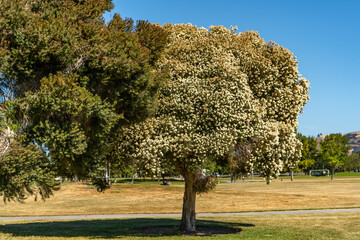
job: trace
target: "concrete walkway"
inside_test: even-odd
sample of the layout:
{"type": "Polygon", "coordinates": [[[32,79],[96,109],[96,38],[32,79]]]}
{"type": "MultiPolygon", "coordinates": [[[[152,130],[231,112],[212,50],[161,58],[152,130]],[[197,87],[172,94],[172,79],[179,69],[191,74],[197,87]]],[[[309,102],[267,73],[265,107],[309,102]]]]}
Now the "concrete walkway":
{"type": "MultiPolygon", "coordinates": [[[[138,218],[177,218],[181,217],[181,214],[116,214],[112,215],[84,215],[62,216],[50,216],[28,217],[0,217],[0,221],[28,221],[51,220],[75,220],[98,219],[115,219],[138,218]]],[[[197,217],[205,217],[228,216],[238,216],[261,215],[275,215],[298,214],[309,214],[332,213],[349,213],[360,212],[360,208],[355,208],[351,209],[333,209],[311,210],[283,211],[261,212],[254,212],[232,213],[197,213],[197,217]]]]}

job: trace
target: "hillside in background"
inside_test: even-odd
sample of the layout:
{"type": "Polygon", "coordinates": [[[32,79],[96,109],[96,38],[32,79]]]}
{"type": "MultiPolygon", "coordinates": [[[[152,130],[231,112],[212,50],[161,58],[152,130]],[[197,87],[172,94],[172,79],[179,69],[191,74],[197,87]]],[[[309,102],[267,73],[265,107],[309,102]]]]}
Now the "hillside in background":
{"type": "MultiPolygon", "coordinates": [[[[349,152],[351,153],[360,152],[360,131],[355,131],[357,132],[352,132],[344,134],[343,135],[347,137],[349,140],[349,144],[351,148],[349,152]]],[[[319,144],[324,139],[326,135],[321,135],[316,138],[316,140],[319,144]]]]}
{"type": "Polygon", "coordinates": [[[344,134],[349,140],[349,144],[351,147],[352,153],[359,152],[360,152],[360,131],[356,131],[358,132],[353,132],[345,134],[344,134]]]}

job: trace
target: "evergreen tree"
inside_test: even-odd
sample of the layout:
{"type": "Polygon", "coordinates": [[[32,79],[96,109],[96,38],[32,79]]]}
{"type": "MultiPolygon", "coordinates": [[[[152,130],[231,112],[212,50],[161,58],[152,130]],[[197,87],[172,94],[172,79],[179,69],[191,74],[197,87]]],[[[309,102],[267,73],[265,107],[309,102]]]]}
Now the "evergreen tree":
{"type": "MultiPolygon", "coordinates": [[[[156,93],[159,86],[167,76],[165,71],[154,71],[154,64],[167,42],[167,34],[160,26],[141,21],[136,24],[130,19],[122,19],[117,13],[110,22],[106,23],[102,16],[104,12],[112,9],[114,4],[109,0],[94,1],[58,0],[40,1],[14,0],[16,1],[0,0],[0,84],[2,97],[7,93],[15,99],[10,103],[11,123],[17,127],[12,130],[23,140],[18,143],[24,147],[35,143],[55,168],[58,175],[94,176],[99,177],[105,174],[105,168],[112,159],[111,155],[117,143],[115,136],[117,129],[133,122],[141,121],[153,113],[156,103],[156,93]]],[[[95,180],[100,185],[104,182],[95,180]]],[[[103,189],[105,185],[98,188],[103,189]]]]}

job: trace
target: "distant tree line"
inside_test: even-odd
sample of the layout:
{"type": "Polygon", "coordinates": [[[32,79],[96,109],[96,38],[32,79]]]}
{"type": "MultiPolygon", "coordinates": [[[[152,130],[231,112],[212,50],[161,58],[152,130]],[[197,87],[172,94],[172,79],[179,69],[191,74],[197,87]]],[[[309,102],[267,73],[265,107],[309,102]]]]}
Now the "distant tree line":
{"type": "Polygon", "coordinates": [[[323,140],[318,142],[315,137],[311,136],[305,136],[298,132],[297,137],[302,143],[302,154],[296,170],[303,171],[306,173],[313,169],[321,169],[325,168],[330,170],[332,174],[332,180],[334,175],[335,171],[356,171],[360,169],[360,152],[349,154],[350,147],[348,144],[350,140],[341,134],[334,134],[326,135],[323,140]]]}

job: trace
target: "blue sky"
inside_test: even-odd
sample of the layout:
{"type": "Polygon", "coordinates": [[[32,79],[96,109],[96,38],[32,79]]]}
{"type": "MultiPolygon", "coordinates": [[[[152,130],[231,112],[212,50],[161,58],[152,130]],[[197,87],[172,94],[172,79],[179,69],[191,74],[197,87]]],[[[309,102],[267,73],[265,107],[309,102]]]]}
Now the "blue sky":
{"type": "Polygon", "coordinates": [[[142,19],[155,23],[191,23],[200,27],[208,27],[212,25],[238,26],[240,32],[248,30],[258,31],[266,41],[272,40],[291,50],[299,61],[299,72],[311,82],[310,101],[305,107],[299,118],[299,126],[298,131],[306,135],[315,136],[319,133],[327,134],[332,133],[346,133],[354,131],[360,131],[360,113],[359,109],[360,91],[360,1],[354,0],[323,1],[321,0],[303,1],[259,0],[181,0],[140,0],[133,1],[114,0],[115,8],[112,12],[105,15],[108,20],[115,12],[124,17],[130,17],[136,20],[142,19]]]}

